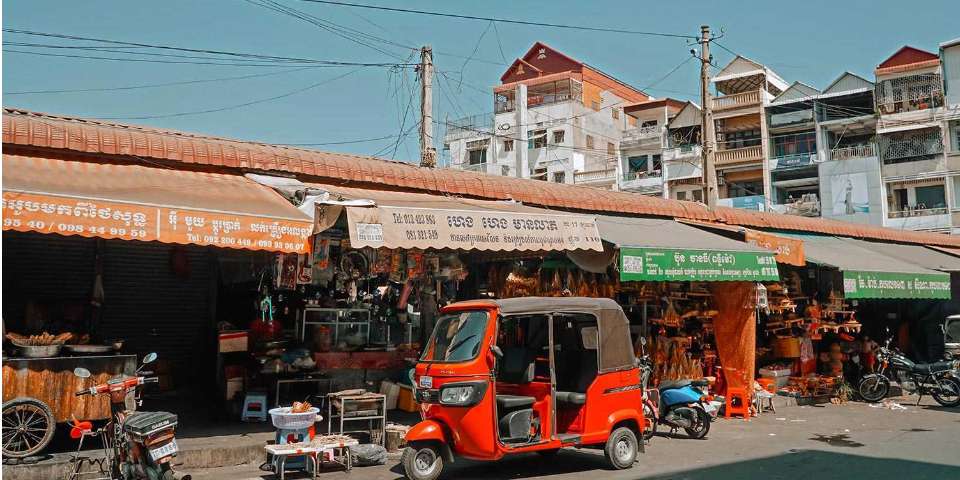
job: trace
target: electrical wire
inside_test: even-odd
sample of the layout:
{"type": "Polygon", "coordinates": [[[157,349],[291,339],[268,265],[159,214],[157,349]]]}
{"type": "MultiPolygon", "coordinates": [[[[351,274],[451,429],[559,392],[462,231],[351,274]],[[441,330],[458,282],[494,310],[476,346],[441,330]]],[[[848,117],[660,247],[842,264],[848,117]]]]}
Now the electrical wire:
{"type": "Polygon", "coordinates": [[[315,67],[302,67],[293,69],[271,72],[237,76],[195,80],[125,86],[76,89],[62,89],[40,90],[25,91],[3,92],[4,95],[58,94],[69,93],[106,92],[134,90],[196,84],[249,79],[280,75],[302,71],[315,67]]]}
{"type": "Polygon", "coordinates": [[[278,95],[260,99],[222,107],[200,110],[168,114],[125,116],[116,116],[94,117],[95,118],[106,120],[141,120],[167,118],[188,116],[211,113],[226,111],[272,101],[292,96],[341,79],[359,71],[362,67],[337,76],[320,81],[301,88],[278,95]]]}
{"type": "Polygon", "coordinates": [[[438,12],[362,4],[324,0],[299,0],[305,2],[326,4],[347,7],[361,8],[404,13],[471,20],[490,21],[501,23],[565,29],[598,32],[677,38],[698,39],[695,35],[608,28],[604,27],[595,27],[576,25],[539,22],[511,19],[438,12]]]}

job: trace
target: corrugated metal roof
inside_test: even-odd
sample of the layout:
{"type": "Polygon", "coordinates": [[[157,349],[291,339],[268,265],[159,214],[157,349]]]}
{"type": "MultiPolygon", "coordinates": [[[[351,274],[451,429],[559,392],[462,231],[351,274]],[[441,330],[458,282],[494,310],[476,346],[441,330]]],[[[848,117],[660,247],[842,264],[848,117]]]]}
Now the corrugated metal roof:
{"type": "Polygon", "coordinates": [[[387,190],[410,190],[433,194],[454,195],[491,200],[513,200],[540,207],[592,212],[667,217],[711,221],[761,228],[802,231],[901,242],[960,247],[960,238],[941,234],[904,231],[851,223],[720,207],[713,211],[701,204],[587,187],[488,175],[456,170],[421,168],[411,164],[368,157],[220,138],[182,132],[53,115],[6,108],[3,115],[3,143],[93,154],[127,156],[197,165],[268,170],[300,174],[319,181],[335,181],[340,184],[387,190]]]}

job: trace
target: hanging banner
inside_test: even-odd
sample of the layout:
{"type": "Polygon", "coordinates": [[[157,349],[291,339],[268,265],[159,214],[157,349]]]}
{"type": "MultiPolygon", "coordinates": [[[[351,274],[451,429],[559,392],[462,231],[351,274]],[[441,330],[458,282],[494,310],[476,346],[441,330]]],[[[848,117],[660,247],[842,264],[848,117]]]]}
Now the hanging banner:
{"type": "Polygon", "coordinates": [[[745,240],[749,243],[768,250],[776,252],[775,257],[777,262],[797,266],[805,266],[806,264],[802,240],[780,236],[754,230],[745,229],[745,240]]]}
{"type": "Polygon", "coordinates": [[[312,222],[269,218],[210,211],[153,206],[141,204],[9,191],[2,191],[3,230],[26,231],[126,240],[157,241],[165,243],[207,245],[220,247],[296,253],[308,252],[308,238],[312,232],[312,222]]]}
{"type": "Polygon", "coordinates": [[[951,299],[951,294],[950,274],[940,274],[877,272],[847,271],[843,272],[844,296],[848,299],[898,299],[902,298],[921,299],[951,299]]]}
{"type": "Polygon", "coordinates": [[[620,281],[779,281],[779,274],[773,253],[647,248],[622,247],[620,253],[620,281]]]}
{"type": "Polygon", "coordinates": [[[595,217],[581,215],[562,215],[493,211],[454,210],[381,206],[374,208],[347,207],[350,241],[355,248],[367,247],[380,248],[488,250],[499,251],[540,251],[603,250],[595,217]]]}

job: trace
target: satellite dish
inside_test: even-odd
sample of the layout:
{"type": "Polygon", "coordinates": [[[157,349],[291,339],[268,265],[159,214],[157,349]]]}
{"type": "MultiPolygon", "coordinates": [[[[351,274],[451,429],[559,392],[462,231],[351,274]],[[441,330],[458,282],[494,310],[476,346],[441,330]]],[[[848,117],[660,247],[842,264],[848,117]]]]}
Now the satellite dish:
{"type": "Polygon", "coordinates": [[[503,123],[498,126],[499,129],[505,131],[510,129],[511,127],[512,126],[508,123],[503,123]]]}

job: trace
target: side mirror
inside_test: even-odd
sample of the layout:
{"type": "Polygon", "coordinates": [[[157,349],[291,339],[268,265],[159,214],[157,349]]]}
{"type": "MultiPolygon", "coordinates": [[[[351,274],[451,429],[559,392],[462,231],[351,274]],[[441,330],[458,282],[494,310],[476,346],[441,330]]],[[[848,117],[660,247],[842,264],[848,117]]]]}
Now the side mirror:
{"type": "Polygon", "coordinates": [[[158,357],[158,355],[154,352],[152,352],[147,354],[144,358],[142,363],[145,365],[154,362],[158,357]]]}
{"type": "Polygon", "coordinates": [[[640,343],[642,346],[646,346],[647,344],[647,340],[645,336],[641,336],[640,339],[640,343]]]}
{"type": "Polygon", "coordinates": [[[504,354],[502,350],[499,346],[495,345],[490,346],[490,350],[496,358],[497,360],[501,360],[504,356],[504,354]]]}
{"type": "Polygon", "coordinates": [[[80,367],[76,367],[73,372],[75,376],[81,378],[85,379],[91,377],[91,373],[88,369],[80,367]]]}

